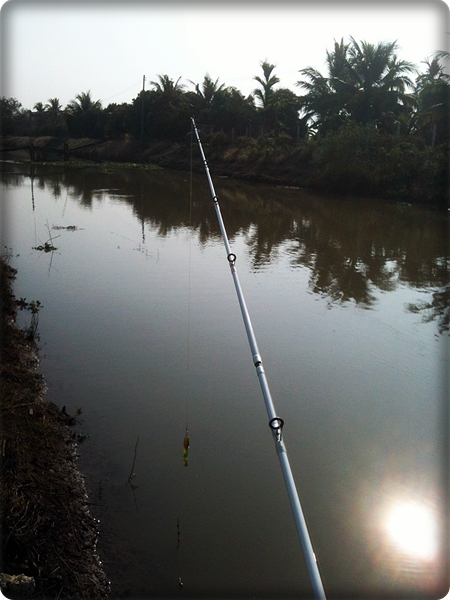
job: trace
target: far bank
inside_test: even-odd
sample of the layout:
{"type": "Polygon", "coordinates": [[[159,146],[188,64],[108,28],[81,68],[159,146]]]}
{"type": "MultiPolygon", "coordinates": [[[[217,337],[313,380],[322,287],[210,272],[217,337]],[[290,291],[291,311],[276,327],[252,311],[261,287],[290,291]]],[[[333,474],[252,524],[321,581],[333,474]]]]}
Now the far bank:
{"type": "MultiPolygon", "coordinates": [[[[234,139],[222,132],[210,133],[199,131],[212,176],[223,176],[250,181],[299,187],[345,195],[353,195],[429,205],[438,208],[446,208],[448,204],[448,144],[431,147],[409,140],[373,131],[369,135],[362,127],[351,125],[320,139],[301,139],[295,144],[281,136],[265,135],[255,138],[245,136],[234,139]]],[[[40,137],[10,137],[0,139],[0,158],[6,160],[29,161],[33,163],[52,162],[63,162],[70,166],[87,161],[91,164],[118,163],[151,168],[155,167],[185,171],[202,172],[204,168],[198,147],[191,133],[187,132],[183,143],[164,141],[142,144],[128,135],[119,140],[108,139],[40,137]]]]}

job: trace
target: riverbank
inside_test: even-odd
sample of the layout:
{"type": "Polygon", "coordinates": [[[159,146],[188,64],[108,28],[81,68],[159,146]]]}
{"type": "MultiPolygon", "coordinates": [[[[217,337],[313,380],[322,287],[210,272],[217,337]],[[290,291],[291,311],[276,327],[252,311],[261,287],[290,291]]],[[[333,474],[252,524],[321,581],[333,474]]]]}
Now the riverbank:
{"type": "Polygon", "coordinates": [[[16,323],[17,310],[21,303],[16,301],[13,292],[13,281],[17,273],[3,256],[0,261],[2,353],[1,360],[2,398],[1,405],[2,427],[1,431],[2,479],[1,494],[2,516],[1,526],[2,556],[0,584],[5,595],[11,598],[17,598],[32,594],[34,598],[89,599],[108,597],[109,585],[97,552],[98,524],[88,510],[89,502],[83,478],[77,468],[77,446],[79,439],[73,428],[77,420],[54,404],[44,401],[46,389],[44,378],[38,370],[39,361],[34,328],[20,329],[16,323]],[[7,578],[3,574],[22,577],[7,578]]]}
{"type": "MultiPolygon", "coordinates": [[[[224,176],[248,181],[306,188],[345,196],[349,195],[423,204],[439,208],[447,208],[449,194],[448,183],[448,145],[444,144],[431,148],[409,138],[402,140],[372,131],[369,141],[366,131],[356,126],[350,126],[319,140],[302,138],[295,144],[281,137],[264,135],[257,138],[241,137],[234,140],[222,132],[201,134],[205,154],[213,176],[224,176]]],[[[3,138],[0,145],[2,159],[42,162],[60,161],[70,165],[85,161],[103,166],[117,163],[152,168],[160,168],[186,171],[203,172],[204,166],[197,146],[188,132],[183,143],[160,141],[143,144],[129,136],[119,140],[64,139],[47,136],[34,138],[17,137],[3,138]]]]}

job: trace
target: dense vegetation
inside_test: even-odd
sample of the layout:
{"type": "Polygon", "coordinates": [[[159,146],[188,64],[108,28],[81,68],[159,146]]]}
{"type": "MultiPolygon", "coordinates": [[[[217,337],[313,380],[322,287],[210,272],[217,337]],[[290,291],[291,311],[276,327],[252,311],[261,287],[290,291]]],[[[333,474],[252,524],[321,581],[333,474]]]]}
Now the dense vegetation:
{"type": "Polygon", "coordinates": [[[100,139],[134,139],[144,145],[162,140],[184,145],[190,130],[190,116],[194,115],[221,160],[226,155],[251,157],[268,162],[282,159],[315,166],[314,186],[341,192],[362,193],[445,204],[447,195],[449,76],[443,71],[449,53],[437,52],[432,58],[424,59],[422,72],[414,65],[397,57],[397,43],[368,43],[350,38],[349,43],[335,42],[333,50],[326,52],[327,74],[323,74],[311,67],[301,69],[297,84],[300,94],[281,86],[273,65],[266,60],[261,63],[262,73],[255,77],[256,89],[246,98],[236,87],[228,87],[206,74],[202,83],[189,82],[191,89],[165,75],[158,75],[150,90],[142,91],[130,103],[110,104],[105,108],[87,92],[82,92],[63,109],[58,98],[49,99],[47,104],[37,103],[32,110],[27,110],[14,98],[1,98],[2,136],[29,136],[86,137],[100,139]]]}

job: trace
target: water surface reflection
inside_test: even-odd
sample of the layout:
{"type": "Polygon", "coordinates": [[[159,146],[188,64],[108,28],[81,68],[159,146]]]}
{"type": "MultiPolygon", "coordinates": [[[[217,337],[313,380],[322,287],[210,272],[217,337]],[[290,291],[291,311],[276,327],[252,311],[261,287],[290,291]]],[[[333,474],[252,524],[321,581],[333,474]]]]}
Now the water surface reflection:
{"type": "MultiPolygon", "coordinates": [[[[230,241],[238,234],[243,234],[253,269],[257,270],[276,262],[281,248],[291,256],[290,266],[306,266],[311,271],[309,282],[312,291],[329,298],[331,302],[352,301],[364,308],[370,307],[375,301],[373,289],[389,292],[404,284],[425,289],[434,288],[434,293],[430,303],[419,302],[408,307],[415,312],[425,311],[439,319],[441,330],[448,329],[449,256],[447,215],[411,205],[383,203],[360,198],[323,202],[323,198],[307,191],[250,185],[219,178],[216,186],[230,241]]],[[[191,214],[186,198],[189,174],[124,170],[114,173],[114,187],[103,187],[112,177],[97,170],[63,171],[50,175],[38,169],[33,175],[34,187],[50,190],[54,198],[60,198],[62,194],[86,208],[105,199],[128,203],[141,224],[144,238],[146,223],[162,237],[181,227],[191,226],[197,233],[201,244],[211,238],[220,239],[220,231],[205,180],[200,176],[194,176],[194,198],[191,214]]],[[[22,185],[29,176],[17,173],[7,173],[8,185],[22,185]]]]}
{"type": "MultiPolygon", "coordinates": [[[[18,275],[16,295],[39,300],[45,305],[39,320],[44,354],[42,365],[49,387],[49,398],[74,412],[81,404],[87,434],[81,458],[104,529],[102,552],[118,595],[136,597],[176,597],[180,575],[185,596],[307,597],[310,589],[236,300],[214,210],[204,176],[193,177],[193,202],[190,206],[189,174],[167,172],[75,170],[50,171],[40,168],[33,173],[2,173],[6,223],[1,241],[13,249],[18,275]],[[32,249],[48,238],[47,222],[58,250],[45,255],[32,249]],[[183,443],[188,425],[190,440],[188,469],[183,464],[183,443]]],[[[444,486],[445,444],[449,261],[447,241],[448,215],[419,208],[358,199],[336,199],[298,190],[252,185],[216,178],[215,185],[277,410],[285,421],[286,443],[329,598],[438,595],[446,575],[446,551],[441,536],[447,504],[444,486]]]]}

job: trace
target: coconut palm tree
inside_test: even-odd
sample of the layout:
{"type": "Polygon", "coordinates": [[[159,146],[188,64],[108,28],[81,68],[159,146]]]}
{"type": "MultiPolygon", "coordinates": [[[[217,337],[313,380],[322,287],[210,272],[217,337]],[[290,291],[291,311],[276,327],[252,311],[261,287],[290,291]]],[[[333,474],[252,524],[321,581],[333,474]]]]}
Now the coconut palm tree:
{"type": "MultiPolygon", "coordinates": [[[[312,67],[306,67],[299,72],[308,79],[299,81],[295,84],[306,90],[306,94],[300,97],[301,108],[304,119],[309,121],[312,130],[325,130],[327,123],[335,123],[334,128],[341,123],[340,115],[344,115],[345,101],[341,99],[341,95],[336,88],[336,83],[324,76],[317,70],[312,67]]],[[[341,88],[346,88],[346,82],[341,80],[341,88]]]]}
{"type": "Polygon", "coordinates": [[[444,72],[444,68],[440,62],[440,59],[448,59],[450,56],[447,52],[439,52],[434,55],[432,59],[426,59],[422,62],[426,65],[426,71],[416,78],[415,96],[417,104],[417,108],[413,124],[414,129],[420,132],[423,138],[433,146],[448,139],[448,132],[449,128],[448,117],[448,113],[450,97],[450,76],[444,72]]]}
{"type": "Polygon", "coordinates": [[[58,98],[50,98],[44,108],[47,116],[47,123],[48,131],[54,135],[62,135],[65,131],[66,127],[62,110],[62,106],[58,98]]]}
{"type": "Polygon", "coordinates": [[[352,79],[348,53],[349,44],[344,44],[343,38],[339,43],[335,41],[333,51],[326,51],[326,60],[328,73],[326,77],[316,69],[309,67],[299,70],[305,78],[295,84],[308,92],[300,97],[303,115],[303,119],[309,120],[313,130],[319,129],[323,132],[329,129],[336,129],[346,121],[350,115],[347,105],[352,94],[352,86],[350,82],[352,79]]]}
{"type": "Polygon", "coordinates": [[[217,97],[224,88],[225,84],[218,85],[219,77],[214,82],[208,73],[206,73],[201,88],[199,84],[195,84],[192,80],[188,80],[195,86],[195,92],[202,101],[205,106],[211,107],[217,97]]]}
{"type": "Polygon", "coordinates": [[[36,114],[37,113],[42,115],[45,111],[45,108],[42,102],[37,102],[32,109],[36,111],[36,114]]]}
{"type": "Polygon", "coordinates": [[[179,83],[181,79],[181,75],[175,83],[167,74],[161,74],[157,76],[159,81],[151,81],[150,83],[154,86],[154,90],[159,93],[167,95],[167,96],[178,95],[179,93],[184,91],[185,86],[179,83]]]}
{"type": "Polygon", "coordinates": [[[39,134],[44,132],[45,126],[45,108],[42,102],[37,102],[33,108],[34,113],[32,113],[32,122],[35,128],[35,134],[39,134]]]}
{"type": "Polygon", "coordinates": [[[90,90],[86,92],[82,92],[75,97],[75,99],[69,102],[66,108],[67,112],[73,115],[84,115],[93,111],[102,109],[100,100],[93,101],[90,90]]]}
{"type": "Polygon", "coordinates": [[[56,119],[59,115],[61,111],[62,107],[58,98],[50,98],[45,106],[45,110],[52,115],[52,117],[56,119]]]}
{"type": "Polygon", "coordinates": [[[93,100],[90,91],[82,92],[76,96],[74,100],[70,101],[66,107],[66,111],[68,118],[68,126],[72,134],[84,136],[95,137],[100,136],[100,119],[102,106],[100,100],[93,100]]]}
{"type": "Polygon", "coordinates": [[[328,75],[324,76],[311,67],[300,70],[306,78],[296,83],[308,92],[301,98],[304,111],[313,120],[319,128],[331,123],[331,128],[336,128],[346,120],[350,119],[359,123],[374,124],[380,128],[386,127],[386,115],[391,115],[390,121],[395,121],[411,102],[411,94],[407,94],[408,88],[414,86],[410,77],[415,71],[415,66],[406,61],[399,60],[395,52],[397,48],[396,42],[372,44],[363,41],[358,43],[352,36],[349,44],[335,42],[334,52],[327,52],[328,75]]]}
{"type": "Polygon", "coordinates": [[[158,81],[152,81],[153,89],[150,93],[146,123],[150,136],[159,139],[179,140],[184,138],[185,130],[189,131],[189,105],[184,91],[186,86],[180,84],[181,76],[175,81],[165,74],[162,74],[158,76],[158,81]]]}
{"type": "Polygon", "coordinates": [[[357,43],[352,37],[349,49],[350,83],[353,87],[354,92],[352,101],[350,105],[355,120],[362,123],[368,123],[372,122],[379,124],[383,113],[390,112],[396,117],[408,103],[407,88],[413,88],[413,83],[409,76],[417,71],[414,65],[407,61],[399,60],[395,52],[397,48],[397,42],[372,44],[365,42],[357,43]]]}
{"type": "Polygon", "coordinates": [[[195,93],[189,92],[188,97],[197,119],[199,123],[206,124],[213,124],[211,121],[218,116],[217,113],[220,112],[220,106],[225,88],[225,84],[218,84],[219,78],[214,81],[207,72],[201,85],[189,80],[195,87],[195,93]]]}

